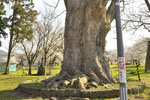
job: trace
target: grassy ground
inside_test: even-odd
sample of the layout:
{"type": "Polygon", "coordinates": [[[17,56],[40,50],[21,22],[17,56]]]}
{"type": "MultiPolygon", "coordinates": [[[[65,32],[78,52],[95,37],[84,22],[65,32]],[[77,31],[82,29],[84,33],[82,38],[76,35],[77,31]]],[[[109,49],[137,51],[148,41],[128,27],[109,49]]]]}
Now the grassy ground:
{"type": "MultiPolygon", "coordinates": [[[[26,80],[29,80],[37,78],[44,78],[51,77],[49,76],[35,76],[23,75],[23,72],[24,71],[20,70],[16,72],[13,72],[9,75],[2,75],[2,73],[0,73],[0,100],[43,100],[40,97],[35,99],[27,98],[23,97],[15,96],[12,94],[12,90],[16,88],[20,83],[26,80]]],[[[146,82],[147,87],[144,92],[136,95],[129,95],[129,98],[132,100],[150,100],[150,73],[144,73],[144,66],[143,64],[139,67],[141,79],[144,82],[146,82]]],[[[138,78],[135,65],[128,65],[126,66],[127,70],[127,79],[128,87],[133,87],[137,85],[138,83],[138,78]]],[[[117,65],[112,65],[111,68],[112,73],[114,77],[117,81],[119,80],[118,77],[118,69],[117,65]]],[[[60,70],[60,66],[55,66],[52,70],[52,74],[51,76],[55,76],[60,70]]],[[[113,85],[111,85],[107,87],[108,88],[119,88],[119,83],[113,85]]],[[[35,74],[37,71],[38,70],[33,70],[33,74],[35,74]]],[[[103,87],[102,87],[97,88],[100,89],[107,89],[103,87]]],[[[27,68],[24,72],[27,73],[27,68]]],[[[109,100],[113,100],[114,98],[112,99],[107,99],[109,100]]],[[[96,99],[99,100],[101,99],[96,99]]],[[[94,100],[96,100],[95,98],[94,100]]],[[[105,100],[107,100],[106,98],[105,100]]]]}
{"type": "MultiPolygon", "coordinates": [[[[141,64],[139,68],[140,75],[141,81],[146,83],[146,88],[143,93],[138,94],[134,95],[129,95],[130,100],[150,100],[150,73],[145,73],[145,69],[144,64],[141,64]]],[[[138,77],[136,67],[135,65],[127,65],[126,67],[127,73],[126,71],[127,75],[127,85],[130,89],[131,86],[137,86],[138,82],[138,77]]],[[[118,77],[118,69],[117,65],[112,65],[114,66],[111,66],[112,73],[115,78],[115,79],[119,80],[118,77]]]]}
{"type": "MultiPolygon", "coordinates": [[[[24,75],[22,70],[18,70],[17,72],[13,72],[8,75],[3,75],[3,73],[0,73],[0,100],[33,100],[28,98],[25,99],[24,97],[22,98],[18,96],[14,96],[12,93],[12,90],[16,88],[18,85],[24,81],[33,79],[38,78],[46,78],[51,77],[49,76],[34,76],[24,75]]],[[[59,74],[60,68],[60,66],[56,66],[52,69],[51,73],[53,74],[51,76],[55,76],[58,72],[59,74]]],[[[37,73],[37,70],[33,70],[32,73],[35,74],[37,73]]],[[[25,68],[24,73],[28,73],[28,70],[26,69],[25,68]]],[[[38,98],[35,100],[43,100],[39,98],[38,98]]]]}

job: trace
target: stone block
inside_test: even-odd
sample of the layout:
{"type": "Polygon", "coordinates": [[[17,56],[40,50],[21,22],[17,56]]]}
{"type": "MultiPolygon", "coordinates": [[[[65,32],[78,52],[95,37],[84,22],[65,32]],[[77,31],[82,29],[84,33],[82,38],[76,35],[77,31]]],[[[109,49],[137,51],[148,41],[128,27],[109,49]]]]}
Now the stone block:
{"type": "Polygon", "coordinates": [[[81,97],[81,90],[77,89],[66,89],[65,92],[65,96],[68,97],[81,97]]]}

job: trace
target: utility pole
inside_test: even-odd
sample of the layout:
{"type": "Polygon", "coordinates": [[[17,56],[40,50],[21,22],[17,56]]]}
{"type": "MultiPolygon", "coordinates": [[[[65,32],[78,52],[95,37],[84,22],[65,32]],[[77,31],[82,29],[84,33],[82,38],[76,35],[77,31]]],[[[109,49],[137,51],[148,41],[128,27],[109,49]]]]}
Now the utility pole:
{"type": "Polygon", "coordinates": [[[119,75],[120,85],[120,100],[128,100],[127,92],[126,79],[126,69],[125,64],[124,49],[123,45],[122,32],[121,22],[120,11],[120,0],[115,0],[115,10],[116,24],[117,38],[117,44],[118,58],[119,75]]]}

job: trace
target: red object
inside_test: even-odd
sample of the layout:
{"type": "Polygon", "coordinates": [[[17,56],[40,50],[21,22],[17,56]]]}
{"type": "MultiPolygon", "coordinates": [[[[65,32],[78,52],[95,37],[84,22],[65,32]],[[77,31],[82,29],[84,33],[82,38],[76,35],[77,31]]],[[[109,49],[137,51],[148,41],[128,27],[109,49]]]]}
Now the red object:
{"type": "Polygon", "coordinates": [[[119,66],[120,70],[122,70],[126,71],[125,65],[125,61],[119,61],[119,66]]]}

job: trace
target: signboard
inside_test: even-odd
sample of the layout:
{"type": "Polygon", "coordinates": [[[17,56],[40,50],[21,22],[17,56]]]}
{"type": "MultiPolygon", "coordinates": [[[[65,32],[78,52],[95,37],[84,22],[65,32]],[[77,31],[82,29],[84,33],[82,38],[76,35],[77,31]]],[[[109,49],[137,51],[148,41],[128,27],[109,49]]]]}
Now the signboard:
{"type": "Polygon", "coordinates": [[[125,61],[125,57],[119,57],[118,60],[119,71],[119,75],[120,83],[126,83],[126,72],[125,61]]]}

